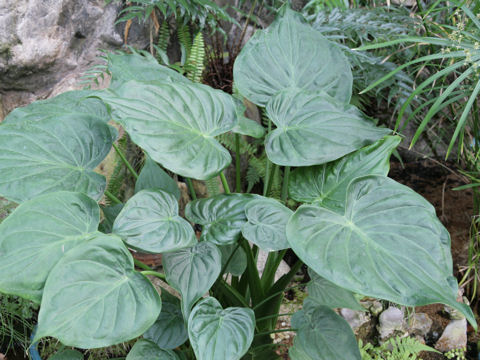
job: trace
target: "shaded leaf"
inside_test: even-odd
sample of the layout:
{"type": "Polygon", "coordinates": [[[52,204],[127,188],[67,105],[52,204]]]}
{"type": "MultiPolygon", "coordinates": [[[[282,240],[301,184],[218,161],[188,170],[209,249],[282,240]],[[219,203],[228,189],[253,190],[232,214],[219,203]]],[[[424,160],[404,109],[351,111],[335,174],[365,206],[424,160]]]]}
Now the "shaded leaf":
{"type": "Polygon", "coordinates": [[[149,157],[147,156],[144,166],[141,171],[135,185],[135,193],[147,189],[159,189],[170,193],[175,196],[178,200],[180,197],[180,191],[176,182],[157,164],[149,157]]]}
{"type": "Polygon", "coordinates": [[[229,259],[230,259],[224,273],[229,273],[235,276],[239,276],[243,274],[247,266],[247,260],[245,252],[238,244],[234,243],[234,244],[219,246],[218,247],[221,252],[222,268],[223,268],[229,259]],[[233,251],[236,251],[232,254],[232,253],[233,251]]]}
{"type": "Polygon", "coordinates": [[[99,230],[104,233],[111,233],[112,231],[113,226],[114,222],[118,215],[120,213],[124,206],[124,204],[114,204],[116,205],[108,206],[101,206],[101,207],[104,217],[103,221],[101,222],[99,226],[99,230]]]}
{"type": "Polygon", "coordinates": [[[152,253],[160,253],[179,250],[179,249],[192,246],[196,243],[196,238],[192,226],[185,220],[178,215],[178,202],[174,195],[161,190],[142,190],[129,199],[115,220],[113,227],[113,232],[124,239],[128,246],[143,252],[152,253]]]}
{"type": "Polygon", "coordinates": [[[224,310],[215,298],[209,297],[198,303],[192,311],[188,323],[188,327],[189,337],[196,356],[198,360],[210,360],[214,359],[235,360],[239,360],[247,351],[253,339],[255,324],[255,318],[253,310],[246,308],[238,308],[232,307],[224,310]]]}
{"type": "Polygon", "coordinates": [[[151,341],[146,339],[139,339],[134,345],[128,354],[125,360],[179,360],[179,358],[173,351],[161,349],[158,345],[151,341]]]}
{"type": "Polygon", "coordinates": [[[66,350],[60,351],[48,358],[50,360],[83,360],[84,358],[83,354],[75,350],[68,349],[66,350]]]}

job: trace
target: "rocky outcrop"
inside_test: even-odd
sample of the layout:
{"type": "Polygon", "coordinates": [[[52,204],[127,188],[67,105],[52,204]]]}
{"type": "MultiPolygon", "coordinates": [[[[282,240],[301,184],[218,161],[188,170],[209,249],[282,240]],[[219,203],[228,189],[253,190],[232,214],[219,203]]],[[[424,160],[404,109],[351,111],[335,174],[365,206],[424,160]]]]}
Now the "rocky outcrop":
{"type": "Polygon", "coordinates": [[[26,104],[38,98],[44,98],[73,88],[79,76],[96,61],[101,49],[117,48],[122,45],[122,36],[116,31],[115,22],[119,9],[118,5],[112,4],[105,6],[103,0],[7,0],[0,2],[0,97],[0,118],[15,107],[26,104]]]}

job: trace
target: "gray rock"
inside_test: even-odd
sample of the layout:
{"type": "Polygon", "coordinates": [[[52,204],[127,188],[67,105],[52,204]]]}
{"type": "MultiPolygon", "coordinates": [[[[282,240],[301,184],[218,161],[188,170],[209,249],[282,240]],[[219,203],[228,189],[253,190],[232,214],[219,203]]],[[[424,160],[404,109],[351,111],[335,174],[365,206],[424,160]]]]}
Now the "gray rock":
{"type": "Polygon", "coordinates": [[[361,311],[354,310],[346,308],[342,308],[339,312],[342,317],[347,321],[356,335],[358,335],[360,328],[371,320],[371,316],[369,313],[361,311]]]}
{"type": "Polygon", "coordinates": [[[406,332],[406,326],[404,318],[404,314],[402,310],[395,307],[391,306],[381,313],[379,319],[379,325],[376,327],[380,335],[380,340],[384,341],[389,338],[393,335],[395,335],[399,332],[404,333],[406,332]]]}
{"type": "Polygon", "coordinates": [[[104,0],[0,0],[0,92],[5,112],[11,111],[14,107],[28,103],[38,98],[48,97],[52,92],[60,93],[75,87],[73,79],[79,77],[85,70],[98,61],[99,49],[112,49],[122,45],[122,39],[115,29],[115,22],[119,9],[118,5],[112,4],[104,6],[104,0]]]}
{"type": "Polygon", "coordinates": [[[433,322],[427,314],[423,313],[415,313],[409,320],[408,328],[409,332],[416,335],[420,335],[421,337],[425,337],[430,330],[432,326],[433,322]]]}
{"type": "MultiPolygon", "coordinates": [[[[269,252],[260,249],[258,253],[257,264],[257,268],[261,276],[265,267],[269,252]]],[[[282,260],[275,274],[275,281],[276,281],[282,276],[286,274],[290,271],[290,268],[288,264],[283,260],[282,260]]]]}
{"type": "Polygon", "coordinates": [[[447,352],[451,350],[460,349],[466,348],[467,342],[467,322],[465,318],[460,320],[452,320],[447,326],[442,334],[440,338],[435,345],[435,349],[436,349],[442,352],[447,352]]]}

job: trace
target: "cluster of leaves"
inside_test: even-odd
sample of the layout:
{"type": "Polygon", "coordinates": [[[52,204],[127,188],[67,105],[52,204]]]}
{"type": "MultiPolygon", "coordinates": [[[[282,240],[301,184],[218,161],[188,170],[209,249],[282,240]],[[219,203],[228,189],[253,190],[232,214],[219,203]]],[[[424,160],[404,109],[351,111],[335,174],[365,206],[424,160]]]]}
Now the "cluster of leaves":
{"type": "Polygon", "coordinates": [[[363,345],[361,341],[359,343],[362,356],[362,360],[421,360],[418,356],[422,351],[439,352],[434,349],[421,343],[414,338],[408,337],[394,337],[378,347],[374,347],[370,342],[363,345]]]}
{"type": "MultiPolygon", "coordinates": [[[[88,349],[108,346],[141,337],[135,344],[126,359],[195,357],[200,360],[223,359],[237,360],[246,357],[273,358],[271,339],[284,291],[304,262],[308,266],[312,279],[302,309],[291,317],[296,336],[289,353],[292,360],[362,359],[351,327],[331,308],[346,307],[361,310],[355,294],[375,297],[412,307],[440,301],[460,311],[476,326],[471,308],[456,301],[458,286],[453,276],[449,234],[435,215],[435,208],[415,192],[387,177],[390,156],[400,141],[389,129],[377,127],[350,103],[353,83],[350,65],[342,50],[306,23],[300,14],[284,7],[284,13],[268,29],[256,32],[239,54],[234,67],[234,81],[240,95],[265,110],[268,121],[267,130],[243,115],[242,101],[206,85],[196,83],[150,57],[135,53],[109,55],[110,88],[102,91],[74,91],[12,111],[0,126],[0,195],[21,205],[0,225],[0,291],[29,299],[40,305],[35,341],[52,335],[65,345],[88,349]],[[218,136],[228,133],[261,139],[267,156],[263,195],[231,193],[223,171],[232,161],[231,153],[216,140],[218,136]],[[108,123],[113,118],[148,156],[135,184],[135,195],[123,201],[106,192],[106,179],[93,170],[113,148],[125,159],[116,145],[117,130],[108,123]],[[164,168],[186,179],[208,180],[220,176],[225,193],[191,201],[186,207],[184,219],[179,213],[179,188],[164,168]],[[159,272],[134,259],[129,250],[162,254],[163,272],[159,272]],[[275,281],[275,273],[288,247],[301,259],[284,275],[275,281]],[[284,174],[280,201],[268,197],[275,173],[282,168],[284,174]],[[160,297],[148,276],[159,277],[180,294],[180,300],[162,289],[160,297]],[[263,273],[260,277],[256,262],[258,249],[270,252],[263,273]],[[103,210],[105,219],[101,225],[99,201],[105,195],[118,204],[103,210]],[[284,205],[288,198],[304,204],[294,210],[284,205]],[[191,223],[203,228],[198,240],[191,223]]],[[[237,189],[240,181],[237,155],[237,189]]]]}

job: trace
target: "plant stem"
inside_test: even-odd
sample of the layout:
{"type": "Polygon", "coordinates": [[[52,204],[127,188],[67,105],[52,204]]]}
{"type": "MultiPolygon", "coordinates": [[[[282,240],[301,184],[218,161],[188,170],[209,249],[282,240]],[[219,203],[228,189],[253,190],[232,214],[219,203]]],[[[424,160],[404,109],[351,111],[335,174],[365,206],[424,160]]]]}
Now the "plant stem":
{"type": "Polygon", "coordinates": [[[255,305],[262,300],[264,296],[264,292],[261,283],[258,271],[256,262],[249,244],[243,237],[240,241],[241,245],[245,252],[247,256],[247,266],[246,273],[244,273],[242,277],[246,275],[252,300],[252,304],[255,305]]]}
{"type": "Polygon", "coordinates": [[[224,188],[224,192],[227,194],[229,194],[231,193],[230,190],[228,183],[223,172],[221,172],[220,175],[221,181],[224,188]]]}
{"type": "Polygon", "coordinates": [[[118,204],[122,204],[122,201],[117,198],[117,197],[107,190],[105,190],[105,196],[115,203],[118,204]]]}
{"type": "Polygon", "coordinates": [[[240,136],[239,134],[235,134],[235,150],[236,156],[235,154],[236,160],[236,191],[237,193],[241,193],[242,186],[241,183],[241,168],[240,147],[240,136]]]}
{"type": "Polygon", "coordinates": [[[166,279],[166,278],[165,274],[160,273],[155,271],[147,270],[146,271],[142,271],[141,274],[145,275],[149,275],[157,277],[165,281],[166,279]]]}
{"type": "Polygon", "coordinates": [[[226,262],[222,268],[219,276],[221,277],[224,274],[226,269],[230,262],[233,258],[233,257],[240,246],[240,242],[238,242],[237,245],[232,252],[226,262]]]}
{"type": "MultiPolygon", "coordinates": [[[[268,185],[270,181],[270,178],[272,178],[272,171],[271,166],[272,164],[268,158],[267,156],[266,158],[266,172],[264,182],[263,196],[268,196],[269,188],[268,190],[268,185]]],[[[268,127],[267,136],[271,131],[271,127],[272,127],[270,118],[268,118],[268,127]]]]}
{"type": "Polygon", "coordinates": [[[134,258],[134,264],[138,267],[145,270],[150,271],[152,271],[152,268],[147,265],[139,260],[134,258]]]}
{"type": "Polygon", "coordinates": [[[287,202],[286,201],[288,197],[288,186],[290,170],[290,166],[286,166],[284,170],[284,177],[282,187],[282,193],[281,198],[283,202],[287,202]]]}
{"type": "Polygon", "coordinates": [[[274,314],[273,315],[265,316],[260,318],[256,318],[256,320],[257,322],[268,319],[276,317],[279,317],[290,316],[294,314],[293,312],[291,313],[274,314]]]}
{"type": "Polygon", "coordinates": [[[133,168],[119,147],[114,143],[113,142],[113,146],[115,150],[119,156],[122,161],[130,172],[135,178],[136,180],[139,177],[137,173],[133,168]]]}
{"type": "Polygon", "coordinates": [[[191,198],[194,200],[198,199],[197,198],[195,190],[193,184],[192,180],[189,178],[185,178],[190,194],[191,198]]]}
{"type": "Polygon", "coordinates": [[[292,331],[296,331],[296,329],[290,328],[286,329],[278,329],[270,331],[263,332],[255,334],[254,337],[265,335],[267,335],[275,333],[287,332],[292,331]]]}
{"type": "MultiPolygon", "coordinates": [[[[275,176],[276,168],[277,170],[277,165],[272,163],[272,164],[269,176],[266,184],[266,189],[264,186],[264,196],[268,196],[271,190],[273,184],[273,180],[275,176]]],[[[268,158],[267,161],[269,162],[268,158]]],[[[267,164],[268,166],[268,163],[267,164]]]]}

